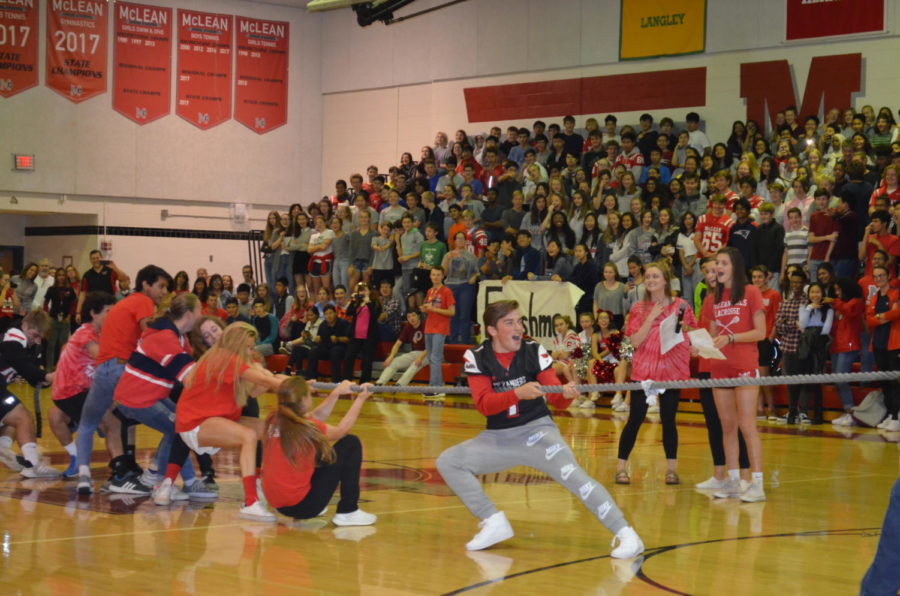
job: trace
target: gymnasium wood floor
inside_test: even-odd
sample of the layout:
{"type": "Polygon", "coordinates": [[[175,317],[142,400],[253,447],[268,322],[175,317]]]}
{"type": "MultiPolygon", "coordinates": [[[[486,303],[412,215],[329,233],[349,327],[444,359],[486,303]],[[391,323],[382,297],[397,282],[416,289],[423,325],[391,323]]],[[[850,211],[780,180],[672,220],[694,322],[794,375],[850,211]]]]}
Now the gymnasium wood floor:
{"type": "MultiPolygon", "coordinates": [[[[648,546],[639,571],[635,562],[609,559],[610,534],[569,493],[539,473],[522,468],[484,478],[488,493],[509,516],[517,536],[488,551],[467,554],[463,546],[477,530],[476,522],[442,482],[433,465],[440,451],[480,432],[484,421],[465,398],[449,398],[443,408],[426,405],[412,394],[367,403],[355,430],[364,442],[363,508],[380,516],[376,525],[365,528],[336,528],[323,519],[293,525],[246,522],[236,517],[241,495],[235,452],[223,452],[215,457],[222,494],[217,502],[158,507],[145,498],[100,495],[78,500],[71,481],[23,480],[9,470],[0,471],[0,514],[3,523],[0,550],[0,594],[367,594],[712,594],[854,594],[874,554],[891,484],[898,474],[900,434],[855,429],[840,435],[830,424],[805,430],[762,422],[769,501],[755,504],[715,501],[692,486],[710,475],[711,461],[701,414],[679,412],[681,486],[665,486],[660,424],[646,422],[631,459],[633,485],[620,487],[612,483],[617,441],[625,418],[613,418],[609,409],[560,413],[555,419],[581,464],[608,487],[648,546]]],[[[67,458],[45,425],[42,450],[61,469],[67,458]]],[[[141,458],[146,462],[156,441],[153,431],[141,428],[138,437],[141,458]]],[[[103,455],[95,451],[95,480],[104,478],[103,455]]],[[[343,413],[350,402],[341,401],[335,413],[343,413]]],[[[263,396],[264,411],[273,397],[263,396]]],[[[47,412],[49,391],[42,401],[47,412]]]]}

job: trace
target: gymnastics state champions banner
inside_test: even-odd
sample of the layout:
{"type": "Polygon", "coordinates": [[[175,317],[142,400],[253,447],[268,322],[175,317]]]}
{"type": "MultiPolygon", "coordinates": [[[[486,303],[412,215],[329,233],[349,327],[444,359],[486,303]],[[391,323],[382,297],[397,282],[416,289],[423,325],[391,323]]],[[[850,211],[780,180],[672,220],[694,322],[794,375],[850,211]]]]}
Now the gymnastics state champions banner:
{"type": "Polygon", "coordinates": [[[172,39],[172,9],[117,1],[115,9],[113,108],[127,118],[142,125],[170,114],[172,39]]]}
{"type": "Polygon", "coordinates": [[[178,9],[178,73],[176,114],[204,131],[230,119],[232,106],[232,70],[233,16],[178,9]]]}
{"type": "Polygon", "coordinates": [[[787,17],[786,40],[796,40],[872,32],[880,32],[885,30],[885,0],[787,0],[787,17]]]}
{"type": "Polygon", "coordinates": [[[237,121],[260,134],[268,132],[286,123],[287,119],[289,30],[289,23],[254,19],[237,16],[236,33],[236,79],[234,116],[237,121]]]}
{"type": "Polygon", "coordinates": [[[35,0],[0,0],[0,97],[10,97],[38,84],[38,71],[39,49],[38,45],[39,25],[39,16],[34,4],[35,0]]]}
{"type": "MultiPolygon", "coordinates": [[[[553,318],[554,314],[564,314],[574,318],[575,308],[584,292],[575,285],[569,282],[541,281],[481,281],[479,285],[477,301],[477,322],[483,326],[483,312],[490,303],[500,300],[512,299],[518,301],[520,314],[524,317],[525,333],[547,348],[551,348],[554,335],[553,318]]],[[[487,339],[486,330],[482,329],[482,338],[487,339]]]]}
{"type": "Polygon", "coordinates": [[[621,0],[620,47],[619,60],[650,58],[703,52],[705,48],[706,14],[706,0],[621,0]]]}
{"type": "Polygon", "coordinates": [[[106,0],[47,0],[47,63],[46,86],[73,102],[78,103],[107,92],[108,23],[108,9],[110,5],[106,0]]]}

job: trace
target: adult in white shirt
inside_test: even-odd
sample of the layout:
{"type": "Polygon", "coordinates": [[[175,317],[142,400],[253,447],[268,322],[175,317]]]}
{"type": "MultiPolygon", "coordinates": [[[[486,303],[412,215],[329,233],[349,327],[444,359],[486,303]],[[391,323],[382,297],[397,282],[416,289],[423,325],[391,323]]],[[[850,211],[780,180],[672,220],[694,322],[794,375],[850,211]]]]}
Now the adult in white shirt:
{"type": "Polygon", "coordinates": [[[38,263],[38,275],[33,279],[37,289],[31,306],[31,310],[42,310],[45,297],[47,291],[54,283],[54,278],[50,274],[50,266],[48,258],[41,258],[38,263]]]}
{"type": "Polygon", "coordinates": [[[695,148],[702,156],[710,146],[712,146],[705,132],[699,129],[699,124],[700,118],[698,113],[694,112],[689,112],[686,117],[687,130],[689,135],[689,145],[695,148]]]}

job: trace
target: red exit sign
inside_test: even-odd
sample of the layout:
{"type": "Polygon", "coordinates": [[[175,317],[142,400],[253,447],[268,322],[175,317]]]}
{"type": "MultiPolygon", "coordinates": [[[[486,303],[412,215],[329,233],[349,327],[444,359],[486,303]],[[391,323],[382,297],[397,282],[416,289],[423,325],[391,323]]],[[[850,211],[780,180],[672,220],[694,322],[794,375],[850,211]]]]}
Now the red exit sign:
{"type": "Polygon", "coordinates": [[[34,164],[34,155],[18,154],[14,154],[14,169],[17,170],[32,171],[35,169],[34,164]]]}

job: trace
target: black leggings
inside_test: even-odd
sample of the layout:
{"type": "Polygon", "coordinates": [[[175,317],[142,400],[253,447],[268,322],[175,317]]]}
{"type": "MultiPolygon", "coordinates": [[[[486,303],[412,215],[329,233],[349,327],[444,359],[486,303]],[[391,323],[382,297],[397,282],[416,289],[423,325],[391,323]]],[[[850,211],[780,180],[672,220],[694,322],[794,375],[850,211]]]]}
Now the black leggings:
{"type": "MultiPolygon", "coordinates": [[[[660,415],[663,428],[663,443],[666,459],[673,460],[677,458],[678,438],[678,433],[675,420],[678,407],[680,390],[670,389],[658,397],[660,408],[660,415]]],[[[646,395],[644,391],[637,390],[632,392],[631,401],[628,420],[621,434],[618,451],[618,459],[627,460],[634,446],[638,432],[647,412],[646,395]]]]}
{"type": "MultiPolygon", "coordinates": [[[[722,466],[726,465],[722,428],[711,388],[700,389],[701,404],[707,427],[708,437],[713,460],[714,466],[722,466]]],[[[747,449],[742,433],[738,429],[739,455],[739,469],[750,469],[750,464],[747,449]]],[[[699,373],[698,377],[702,379],[710,378],[709,373],[699,373]]]]}
{"type": "MultiPolygon", "coordinates": [[[[885,380],[880,382],[880,387],[884,397],[884,402],[888,415],[895,420],[898,419],[898,411],[900,411],[900,394],[896,380],[885,380]]],[[[876,367],[880,371],[900,370],[900,350],[886,350],[877,348],[873,350],[876,367]]]]}
{"type": "Polygon", "coordinates": [[[355,338],[350,339],[344,361],[344,368],[343,379],[353,379],[353,369],[357,356],[361,361],[361,368],[360,383],[370,382],[372,379],[372,373],[375,344],[377,337],[374,335],[370,337],[361,339],[355,338]]]}
{"type": "Polygon", "coordinates": [[[337,513],[350,513],[357,510],[360,492],[359,483],[362,458],[362,448],[360,440],[354,435],[348,434],[333,445],[336,457],[335,463],[329,464],[321,464],[314,472],[311,478],[309,493],[296,505],[277,508],[278,513],[298,519],[308,519],[316,517],[328,504],[339,483],[340,485],[340,500],[337,506],[337,513]]]}

